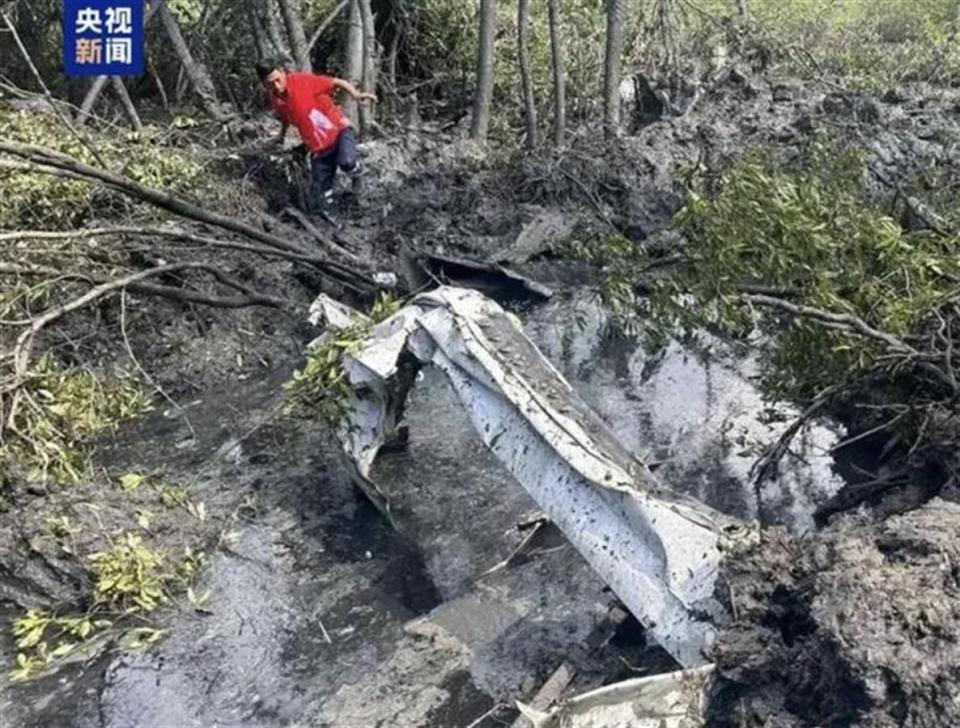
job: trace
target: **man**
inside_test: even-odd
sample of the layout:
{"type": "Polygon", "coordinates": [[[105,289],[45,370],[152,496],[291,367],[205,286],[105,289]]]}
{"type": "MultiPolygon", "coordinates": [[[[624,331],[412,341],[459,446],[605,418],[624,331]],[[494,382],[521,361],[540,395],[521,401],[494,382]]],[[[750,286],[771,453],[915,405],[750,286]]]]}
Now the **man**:
{"type": "Polygon", "coordinates": [[[360,103],[378,101],[374,94],[360,92],[347,81],[329,76],[286,71],[280,58],[267,58],[257,63],[256,70],[259,78],[267,90],[272,107],[283,124],[277,141],[282,145],[290,125],[295,126],[309,151],[312,178],[318,190],[320,211],[328,220],[333,221],[331,210],[334,183],[338,167],[350,175],[355,190],[359,179],[360,167],[354,134],[350,121],[332,98],[336,90],[340,88],[360,103]]]}

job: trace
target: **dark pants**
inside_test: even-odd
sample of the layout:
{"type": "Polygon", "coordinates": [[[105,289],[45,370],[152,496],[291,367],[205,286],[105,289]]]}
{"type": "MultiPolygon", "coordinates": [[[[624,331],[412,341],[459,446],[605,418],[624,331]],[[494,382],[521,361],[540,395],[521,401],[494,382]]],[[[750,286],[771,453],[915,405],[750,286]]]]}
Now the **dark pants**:
{"type": "Polygon", "coordinates": [[[342,131],[333,147],[322,155],[310,155],[312,180],[321,195],[329,199],[332,194],[336,173],[339,168],[350,174],[356,169],[358,164],[358,153],[353,130],[348,128],[342,131]]]}

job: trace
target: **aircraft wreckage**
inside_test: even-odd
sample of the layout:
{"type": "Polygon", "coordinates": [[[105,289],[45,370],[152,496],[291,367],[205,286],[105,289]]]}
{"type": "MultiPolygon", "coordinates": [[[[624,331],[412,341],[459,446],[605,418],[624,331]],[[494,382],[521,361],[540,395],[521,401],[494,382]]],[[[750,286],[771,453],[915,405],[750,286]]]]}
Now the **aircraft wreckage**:
{"type": "MultiPolygon", "coordinates": [[[[379,450],[397,435],[407,395],[420,368],[432,364],[446,375],[483,441],[654,638],[686,669],[705,666],[705,651],[729,616],[714,592],[721,564],[729,553],[756,540],[757,528],[660,484],[646,465],[626,449],[522,331],[519,321],[481,293],[463,288],[444,287],[417,296],[390,318],[375,326],[358,349],[345,355],[342,361],[353,395],[336,433],[359,486],[386,511],[390,510],[369,474],[379,450]]],[[[362,320],[362,315],[322,295],[311,309],[311,319],[332,329],[326,335],[362,320]]]]}

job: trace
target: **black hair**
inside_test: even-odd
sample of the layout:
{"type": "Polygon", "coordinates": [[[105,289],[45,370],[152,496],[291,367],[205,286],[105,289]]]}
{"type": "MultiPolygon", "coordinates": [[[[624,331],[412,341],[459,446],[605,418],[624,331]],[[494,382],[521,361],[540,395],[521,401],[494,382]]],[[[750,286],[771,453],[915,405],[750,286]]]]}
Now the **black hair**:
{"type": "Polygon", "coordinates": [[[261,59],[256,63],[255,67],[258,77],[261,81],[275,70],[286,70],[286,60],[280,57],[266,57],[261,59]]]}

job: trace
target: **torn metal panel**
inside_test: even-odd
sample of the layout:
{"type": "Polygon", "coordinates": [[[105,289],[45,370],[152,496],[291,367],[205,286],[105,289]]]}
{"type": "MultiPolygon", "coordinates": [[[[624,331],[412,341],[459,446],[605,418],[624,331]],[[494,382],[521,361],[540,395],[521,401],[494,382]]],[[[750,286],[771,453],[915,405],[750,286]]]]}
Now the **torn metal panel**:
{"type": "MultiPolygon", "coordinates": [[[[713,590],[724,549],[736,541],[750,538],[752,531],[743,524],[658,484],[650,471],[618,442],[606,426],[522,332],[518,322],[493,302],[473,290],[446,287],[421,295],[373,330],[362,349],[345,357],[344,366],[354,391],[354,401],[337,434],[365,490],[376,489],[369,476],[377,451],[394,435],[416,367],[429,364],[444,371],[480,436],[556,525],[667,651],[686,667],[704,664],[703,654],[726,615],[713,590]]],[[[344,318],[338,308],[328,320],[333,326],[344,318]]]]}
{"type": "Polygon", "coordinates": [[[655,676],[624,681],[576,696],[549,712],[536,711],[521,703],[517,704],[522,715],[536,728],[699,728],[706,724],[707,695],[713,682],[714,664],[694,669],[678,671],[655,676]]]}
{"type": "Polygon", "coordinates": [[[477,261],[465,258],[433,254],[408,253],[405,276],[409,279],[407,283],[414,290],[420,289],[429,282],[450,283],[460,286],[475,289],[500,298],[546,300],[553,296],[553,291],[548,287],[509,268],[495,263],[477,261]]]}

